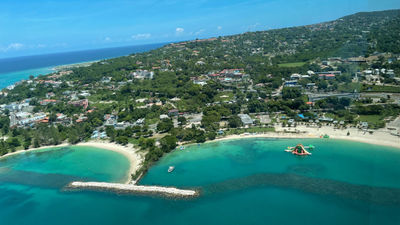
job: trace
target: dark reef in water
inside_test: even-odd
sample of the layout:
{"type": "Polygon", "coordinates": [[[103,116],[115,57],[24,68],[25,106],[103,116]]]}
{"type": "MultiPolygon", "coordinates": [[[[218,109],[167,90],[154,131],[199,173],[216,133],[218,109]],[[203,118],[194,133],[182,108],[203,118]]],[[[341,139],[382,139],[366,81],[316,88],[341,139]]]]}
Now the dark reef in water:
{"type": "Polygon", "coordinates": [[[264,174],[258,174],[242,178],[233,179],[209,185],[203,188],[203,194],[207,195],[211,195],[223,192],[232,191],[237,191],[255,187],[273,187],[293,189],[309,193],[320,195],[335,196],[345,199],[368,202],[370,203],[388,205],[400,205],[400,189],[396,188],[378,187],[363,185],[352,184],[344,182],[326,179],[308,177],[292,174],[274,174],[266,173],[264,174]]]}
{"type": "Polygon", "coordinates": [[[52,173],[43,174],[43,173],[32,172],[15,170],[4,168],[0,169],[0,183],[9,183],[22,184],[22,185],[39,187],[48,188],[61,189],[68,184],[73,181],[80,180],[86,180],[86,179],[79,177],[60,174],[52,173]]]}

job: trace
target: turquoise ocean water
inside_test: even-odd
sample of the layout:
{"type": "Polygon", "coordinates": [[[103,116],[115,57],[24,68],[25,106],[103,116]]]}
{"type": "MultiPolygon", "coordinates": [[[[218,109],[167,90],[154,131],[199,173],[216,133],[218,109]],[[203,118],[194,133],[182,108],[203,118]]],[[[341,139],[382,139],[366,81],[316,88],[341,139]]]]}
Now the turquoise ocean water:
{"type": "Polygon", "coordinates": [[[400,224],[400,149],[344,141],[315,139],[244,139],[209,143],[178,150],[168,155],[150,169],[147,175],[141,180],[141,184],[171,185],[184,188],[198,188],[201,192],[201,197],[194,199],[169,199],[153,196],[140,196],[92,191],[65,191],[62,186],[73,180],[120,181],[125,175],[129,163],[126,159],[114,152],[86,147],[69,147],[62,150],[44,151],[10,157],[0,161],[0,224],[41,224],[45,225],[74,224],[261,224],[400,224]],[[282,150],[288,146],[292,146],[299,143],[316,145],[311,157],[297,157],[282,150]],[[172,173],[168,173],[167,168],[172,165],[177,169],[172,173]]]}
{"type": "Polygon", "coordinates": [[[36,77],[36,76],[49,74],[55,72],[55,71],[51,69],[54,67],[44,67],[42,68],[29,69],[27,70],[17,71],[5,73],[0,73],[0,89],[6,87],[15,83],[22,80],[27,80],[31,74],[32,75],[36,77]]]}
{"type": "Polygon", "coordinates": [[[158,44],[154,44],[131,46],[118,47],[101,49],[85,50],[81,51],[57,53],[41,55],[26,56],[11,58],[0,58],[0,90],[19,81],[24,79],[28,79],[30,75],[45,75],[54,72],[51,69],[56,66],[64,65],[87,62],[112,58],[148,51],[158,48],[164,45],[166,43],[162,43],[158,44]]]}

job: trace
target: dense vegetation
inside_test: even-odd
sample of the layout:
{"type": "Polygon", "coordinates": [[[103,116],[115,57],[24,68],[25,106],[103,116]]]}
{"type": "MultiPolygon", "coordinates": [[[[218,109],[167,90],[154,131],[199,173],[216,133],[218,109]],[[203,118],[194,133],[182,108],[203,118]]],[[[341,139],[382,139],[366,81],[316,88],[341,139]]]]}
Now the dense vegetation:
{"type": "MultiPolygon", "coordinates": [[[[216,138],[217,133],[221,127],[220,123],[225,122],[230,133],[250,132],[258,129],[271,131],[271,128],[257,128],[237,129],[244,125],[237,114],[244,113],[282,113],[289,117],[299,119],[297,115],[301,113],[310,119],[316,119],[319,111],[331,111],[335,116],[353,124],[358,118],[353,114],[393,116],[399,114],[399,107],[392,105],[385,107],[359,106],[351,108],[352,101],[347,98],[328,98],[316,102],[312,112],[307,104],[308,98],[304,91],[309,83],[315,83],[318,92],[381,91],[386,88],[390,92],[398,92],[395,86],[363,86],[351,83],[354,73],[367,67],[379,68],[383,66],[400,74],[400,64],[397,60],[389,65],[382,57],[374,61],[374,65],[360,64],[343,64],[334,68],[330,66],[320,67],[321,61],[331,57],[339,57],[343,58],[373,55],[377,53],[400,54],[400,10],[392,10],[372,13],[360,13],[329,22],[305,26],[247,33],[204,40],[199,40],[170,44],[152,51],[98,62],[86,67],[73,68],[72,73],[56,78],[62,83],[56,86],[41,81],[52,80],[47,76],[31,77],[29,82],[25,81],[0,98],[0,104],[6,104],[29,99],[34,112],[46,112],[49,116],[49,123],[26,128],[10,128],[9,111],[5,110],[0,120],[0,128],[3,135],[8,136],[7,140],[0,141],[0,155],[21,148],[37,147],[65,142],[76,143],[90,138],[94,130],[105,131],[110,140],[125,145],[132,142],[146,152],[146,160],[141,172],[146,170],[152,163],[175,148],[178,142],[194,142],[199,143],[216,138]],[[192,79],[198,79],[208,74],[235,68],[243,69],[250,78],[234,84],[224,83],[209,79],[205,85],[194,84],[192,79]],[[343,72],[333,80],[320,79],[316,75],[300,80],[299,87],[284,87],[278,95],[273,95],[282,85],[283,79],[288,80],[291,74],[296,73],[306,74],[308,70],[319,71],[330,71],[336,69],[343,72]],[[176,109],[187,114],[203,114],[199,126],[187,126],[187,118],[181,115],[176,116],[177,126],[171,118],[160,119],[160,115],[168,114],[170,109],[176,109]],[[106,114],[112,114],[118,117],[118,121],[133,124],[140,119],[145,119],[144,124],[130,126],[124,129],[103,126],[106,114]],[[69,104],[71,97],[69,93],[76,93],[79,99],[85,99],[82,93],[88,94],[89,105],[87,109],[69,104]],[[133,73],[138,70],[154,71],[154,79],[134,79],[133,73]],[[72,120],[67,124],[56,124],[56,113],[62,113],[72,120]],[[40,100],[45,99],[48,93],[54,93],[55,104],[41,105],[40,100]],[[230,100],[223,100],[222,95],[230,100]]],[[[394,85],[396,81],[388,78],[388,82],[394,85]]]]}

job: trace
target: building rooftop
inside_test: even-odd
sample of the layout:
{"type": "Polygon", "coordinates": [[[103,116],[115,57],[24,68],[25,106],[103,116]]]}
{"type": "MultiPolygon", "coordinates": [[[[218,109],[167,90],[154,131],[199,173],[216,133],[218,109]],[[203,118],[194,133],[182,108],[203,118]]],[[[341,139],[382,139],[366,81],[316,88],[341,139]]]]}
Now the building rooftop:
{"type": "Polygon", "coordinates": [[[241,120],[244,125],[248,125],[253,124],[253,119],[251,119],[251,117],[247,114],[238,114],[238,116],[239,116],[241,120]]]}

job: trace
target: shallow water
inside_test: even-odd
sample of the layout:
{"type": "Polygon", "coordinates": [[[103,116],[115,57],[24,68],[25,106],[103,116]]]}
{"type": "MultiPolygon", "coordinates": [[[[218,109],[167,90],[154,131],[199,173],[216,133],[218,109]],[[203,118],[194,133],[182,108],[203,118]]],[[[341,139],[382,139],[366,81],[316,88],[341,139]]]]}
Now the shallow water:
{"type": "Polygon", "coordinates": [[[92,191],[69,192],[62,188],[63,184],[72,180],[117,181],[123,179],[128,166],[128,161],[116,153],[104,150],[76,147],[53,151],[46,151],[15,156],[0,161],[0,224],[161,224],[354,224],[400,224],[400,166],[400,149],[384,147],[345,141],[314,139],[244,139],[238,140],[217,142],[188,147],[184,150],[178,150],[166,156],[152,168],[140,183],[199,188],[202,194],[199,198],[188,200],[166,199],[159,197],[124,195],[92,191]],[[288,146],[292,146],[299,143],[316,145],[312,157],[298,157],[283,151],[288,146]],[[168,173],[167,168],[173,164],[176,168],[173,173],[168,173]]]}
{"type": "Polygon", "coordinates": [[[0,73],[0,89],[4,88],[17,82],[22,80],[26,80],[30,78],[28,77],[31,75],[35,76],[42,75],[46,75],[55,72],[51,67],[44,67],[42,68],[29,69],[27,70],[16,71],[5,73],[0,73]]]}

